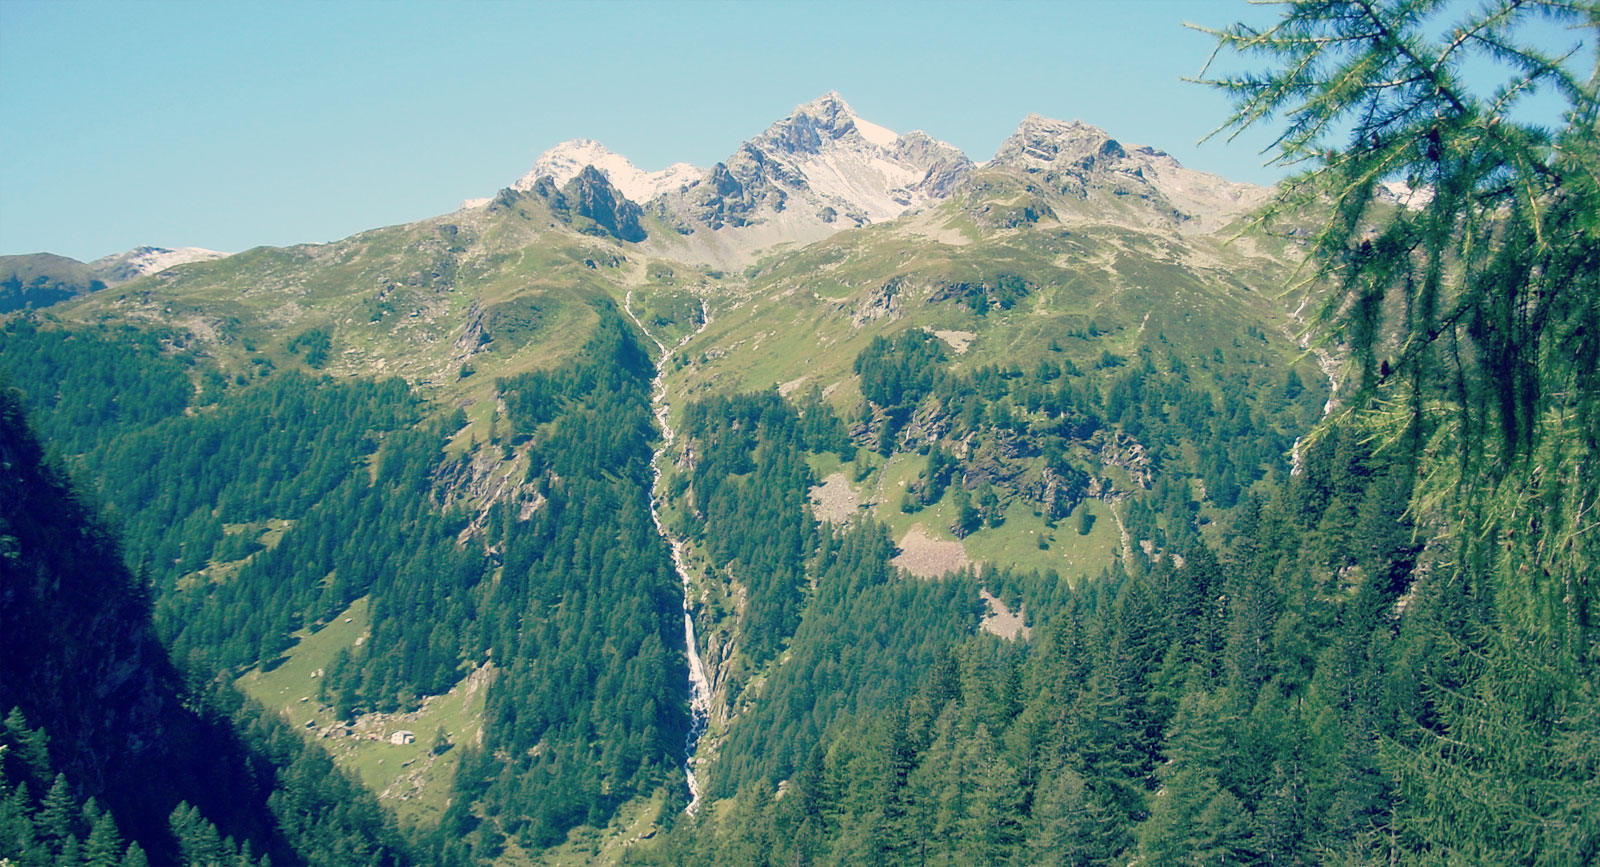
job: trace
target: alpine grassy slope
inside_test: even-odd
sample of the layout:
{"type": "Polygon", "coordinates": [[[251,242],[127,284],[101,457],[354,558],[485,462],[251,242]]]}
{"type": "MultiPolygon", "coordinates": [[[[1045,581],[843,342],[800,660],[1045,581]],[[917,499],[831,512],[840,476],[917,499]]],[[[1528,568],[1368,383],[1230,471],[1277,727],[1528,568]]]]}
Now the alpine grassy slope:
{"type": "MultiPolygon", "coordinates": [[[[1583,520],[1593,486],[1538,493],[1567,536],[1538,536],[1537,567],[1568,582],[1560,594],[1527,577],[1498,597],[1523,549],[1453,548],[1461,505],[1437,481],[1456,428],[1434,422],[1428,400],[1513,407],[1496,488],[1463,492],[1520,521],[1517,456],[1556,454],[1581,481],[1593,382],[1554,380],[1496,404],[1480,367],[1527,344],[1496,342],[1493,310],[1388,326],[1378,312],[1417,309],[1411,294],[1388,303],[1360,269],[1381,253],[1394,275],[1412,226],[1438,248],[1457,231],[1434,221],[1449,176],[1403,178],[1437,192],[1422,208],[1379,194],[1394,169],[1351,170],[1362,207],[1323,188],[1294,202],[1191,170],[1088,126],[1029,117],[984,165],[921,133],[898,134],[865,121],[831,93],[803,106],[712,168],[645,173],[591,141],[562,145],[522,181],[452,214],[319,245],[257,250],[181,265],[3,322],[0,361],[40,430],[116,529],[127,565],[147,582],[156,631],[189,684],[235,685],[295,725],[305,754],[327,755],[367,786],[403,830],[382,857],[515,863],[1128,863],[1496,860],[1578,864],[1596,853],[1593,656],[1583,520]],[[683,588],[713,693],[706,735],[690,741],[683,588]],[[1458,392],[1409,347],[1418,327],[1431,344],[1450,334],[1458,392]],[[679,433],[651,473],[658,410],[679,433]],[[1537,662],[1518,641],[1557,637],[1565,655],[1537,662]],[[709,804],[686,816],[686,757],[709,804]],[[1434,797],[1446,777],[1473,792],[1459,810],[1434,797]],[[664,394],[651,395],[656,342],[666,346],[664,394]],[[1387,402],[1395,372],[1411,384],[1412,404],[1387,402]],[[1522,666],[1504,698],[1499,657],[1522,666]]],[[[19,817],[33,801],[95,796],[148,851],[172,850],[88,759],[53,754],[6,778],[19,817]],[[42,774],[59,765],[69,793],[45,795],[42,774]]],[[[1592,128],[1564,139],[1561,179],[1526,203],[1567,238],[1592,229],[1565,201],[1592,188],[1592,128]]],[[[1578,254],[1566,268],[1563,338],[1593,348],[1594,263],[1578,254]]],[[[277,861],[317,860],[294,839],[252,831],[277,861]]],[[[176,815],[168,832],[191,846],[193,817],[176,815]]],[[[1492,428],[1469,414],[1459,429],[1484,439],[1492,428]]],[[[1464,265],[1436,255],[1435,284],[1464,265]]],[[[1286,30],[1327,25],[1307,10],[1286,30]]]]}

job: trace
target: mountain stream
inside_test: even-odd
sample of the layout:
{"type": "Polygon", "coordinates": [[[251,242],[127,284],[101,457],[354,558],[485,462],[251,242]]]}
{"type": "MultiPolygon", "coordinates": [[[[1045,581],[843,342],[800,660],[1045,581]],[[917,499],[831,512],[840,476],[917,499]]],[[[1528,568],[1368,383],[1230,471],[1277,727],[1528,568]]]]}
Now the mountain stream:
{"type": "Polygon", "coordinates": [[[690,693],[690,726],[685,743],[684,770],[690,796],[686,811],[692,815],[698,809],[700,792],[694,769],[694,760],[698,741],[706,729],[710,709],[711,693],[703,662],[699,655],[692,613],[690,577],[685,564],[686,543],[672,535],[662,520],[660,512],[664,499],[662,461],[676,438],[670,422],[670,407],[665,379],[667,365],[675,352],[705,330],[712,320],[705,300],[701,299],[701,322],[698,328],[670,347],[650,332],[632,310],[632,292],[628,291],[623,308],[640,330],[655,343],[659,351],[652,388],[652,408],[661,432],[661,440],[652,457],[651,517],[658,534],[670,547],[674,568],[681,582],[684,635],[690,693]]]}

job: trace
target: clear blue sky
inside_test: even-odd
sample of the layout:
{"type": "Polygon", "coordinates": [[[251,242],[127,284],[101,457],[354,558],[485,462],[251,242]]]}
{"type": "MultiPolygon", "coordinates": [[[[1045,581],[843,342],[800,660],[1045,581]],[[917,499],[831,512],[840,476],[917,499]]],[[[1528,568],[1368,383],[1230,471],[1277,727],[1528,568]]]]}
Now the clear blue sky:
{"type": "Polygon", "coordinates": [[[1191,166],[1241,180],[1269,182],[1278,175],[1262,167],[1265,132],[1233,143],[1194,144],[1227,114],[1222,97],[1179,78],[1199,72],[1211,48],[1209,37],[1182,28],[1183,19],[1220,26],[1245,15],[1259,21],[1272,14],[1232,0],[968,3],[621,2],[557,3],[56,2],[0,0],[0,254],[48,251],[87,260],[141,244],[237,249],[319,241],[451,211],[463,198],[488,195],[524,174],[540,152],[568,138],[594,137],[648,170],[682,160],[708,167],[804,100],[838,89],[862,117],[899,131],[921,128],[985,160],[1028,112],[1091,122],[1127,142],[1156,145],[1191,166]]]}

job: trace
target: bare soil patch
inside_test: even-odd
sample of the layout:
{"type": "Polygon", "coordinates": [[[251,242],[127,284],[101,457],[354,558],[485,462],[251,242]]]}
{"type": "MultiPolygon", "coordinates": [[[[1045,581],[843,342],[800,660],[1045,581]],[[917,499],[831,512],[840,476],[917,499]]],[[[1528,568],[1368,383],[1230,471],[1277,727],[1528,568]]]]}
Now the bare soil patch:
{"type": "Polygon", "coordinates": [[[809,495],[813,505],[813,512],[819,521],[841,524],[846,522],[856,515],[861,501],[860,495],[851,487],[844,472],[835,472],[825,478],[821,484],[813,488],[809,495]]]}
{"type": "Polygon", "coordinates": [[[936,337],[948,344],[957,355],[964,354],[976,337],[975,332],[956,330],[937,330],[932,332],[936,337]]]}
{"type": "Polygon", "coordinates": [[[962,569],[972,563],[960,541],[943,540],[932,537],[920,523],[912,525],[905,537],[898,542],[900,553],[891,560],[892,564],[919,577],[935,577],[962,569]]]}
{"type": "Polygon", "coordinates": [[[801,376],[799,378],[779,384],[778,389],[780,396],[784,397],[788,397],[795,392],[808,380],[809,376],[801,376]]]}
{"type": "Polygon", "coordinates": [[[982,629],[1004,639],[1015,641],[1019,637],[1025,640],[1031,637],[1031,630],[1026,624],[1022,611],[1012,612],[1003,601],[989,593],[987,589],[981,589],[980,596],[989,608],[989,612],[984,618],[981,624],[982,629]]]}

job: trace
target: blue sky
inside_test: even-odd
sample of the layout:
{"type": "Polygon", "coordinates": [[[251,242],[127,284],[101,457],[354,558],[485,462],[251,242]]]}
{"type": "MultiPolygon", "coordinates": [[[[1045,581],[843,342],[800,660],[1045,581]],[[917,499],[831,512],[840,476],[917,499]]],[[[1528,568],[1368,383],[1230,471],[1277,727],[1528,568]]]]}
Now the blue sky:
{"type": "Polygon", "coordinates": [[[1219,27],[1244,15],[1262,22],[1272,13],[1231,0],[966,3],[621,2],[559,3],[56,2],[0,0],[0,111],[7,133],[0,147],[0,254],[48,251],[86,260],[141,244],[239,250],[255,245],[327,241],[367,229],[449,212],[464,198],[491,194],[526,172],[540,152],[568,138],[593,137],[648,170],[680,160],[710,166],[801,102],[837,89],[863,117],[899,131],[921,128],[985,160],[1028,112],[1094,123],[1124,141],[1159,146],[1191,166],[1241,180],[1271,182],[1279,173],[1262,167],[1266,133],[1195,146],[1227,113],[1222,97],[1179,78],[1199,72],[1211,48],[1210,38],[1182,27],[1185,19],[1219,27]]]}

